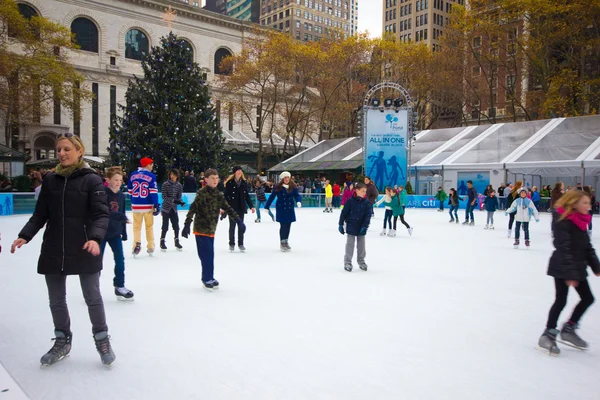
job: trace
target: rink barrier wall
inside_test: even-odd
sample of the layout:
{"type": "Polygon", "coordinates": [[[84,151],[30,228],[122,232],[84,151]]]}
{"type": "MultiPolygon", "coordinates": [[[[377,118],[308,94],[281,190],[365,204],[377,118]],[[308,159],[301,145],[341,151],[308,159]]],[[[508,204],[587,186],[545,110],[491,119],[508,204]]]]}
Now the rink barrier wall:
{"type": "MultiPolygon", "coordinates": [[[[34,193],[0,193],[0,216],[27,214],[32,214],[34,210],[36,202],[34,193]]],[[[406,208],[436,209],[439,208],[439,201],[432,196],[426,195],[408,195],[406,208]]],[[[317,194],[316,193],[308,194],[301,194],[302,200],[302,206],[308,208],[321,208],[325,207],[325,195],[321,193],[317,194]]],[[[182,198],[186,205],[182,207],[178,205],[178,209],[184,211],[189,209],[189,205],[194,199],[196,193],[184,193],[182,198]]],[[[546,211],[549,207],[550,198],[542,198],[540,209],[546,211]]],[[[126,193],[126,210],[131,212],[131,207],[128,195],[126,193]]],[[[478,200],[479,204],[478,208],[483,211],[483,196],[479,196],[478,200]]],[[[459,205],[460,210],[466,208],[466,200],[462,200],[459,205]]],[[[256,204],[256,195],[250,194],[253,204],[256,204]]],[[[444,203],[444,210],[449,209],[447,199],[444,203]]],[[[159,192],[159,203],[162,203],[162,196],[159,192]]],[[[500,202],[504,197],[498,197],[500,202]]],[[[383,204],[378,208],[385,208],[383,204]]],[[[383,198],[380,194],[379,199],[383,198]]],[[[273,205],[277,202],[274,200],[273,205]]],[[[266,194],[267,198],[270,194],[266,194]]]]}

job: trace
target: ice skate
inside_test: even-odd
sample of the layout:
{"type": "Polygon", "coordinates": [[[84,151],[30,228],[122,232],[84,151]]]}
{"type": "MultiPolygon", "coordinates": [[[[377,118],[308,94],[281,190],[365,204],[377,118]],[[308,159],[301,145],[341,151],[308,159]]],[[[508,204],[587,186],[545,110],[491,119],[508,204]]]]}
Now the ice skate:
{"type": "Polygon", "coordinates": [[[183,248],[180,243],[179,238],[175,238],[174,240],[174,244],[176,248],[178,251],[182,251],[183,248]]]}
{"type": "Polygon", "coordinates": [[[412,228],[408,228],[408,232],[411,237],[413,233],[413,228],[411,227],[412,228]]]}
{"type": "Polygon", "coordinates": [[[380,236],[386,236],[387,234],[387,230],[385,229],[384,228],[380,234],[380,236]]]}
{"type": "Polygon", "coordinates": [[[235,246],[233,245],[229,245],[229,250],[230,252],[234,252],[235,250],[235,246]]]}
{"type": "Polygon", "coordinates": [[[213,283],[213,288],[214,290],[218,290],[219,288],[219,283],[215,278],[212,283],[213,283]]]}
{"type": "Polygon", "coordinates": [[[510,239],[512,235],[512,230],[510,229],[508,229],[507,233],[507,237],[510,239]]]}
{"type": "Polygon", "coordinates": [[[72,340],[72,334],[66,335],[61,331],[55,331],[55,338],[53,338],[54,344],[50,350],[40,358],[41,366],[47,366],[52,365],[66,357],[70,353],[72,340]]]}
{"type": "Polygon", "coordinates": [[[445,210],[440,209],[436,210],[439,212],[443,212],[445,210]]]}
{"type": "Polygon", "coordinates": [[[122,301],[133,301],[134,299],[134,293],[130,290],[125,287],[115,287],[115,295],[117,296],[117,300],[122,301]]]}
{"type": "Polygon", "coordinates": [[[281,252],[288,252],[288,250],[284,240],[283,239],[280,243],[280,248],[281,252]]]}
{"type": "Polygon", "coordinates": [[[560,337],[562,341],[566,344],[581,350],[587,350],[588,346],[587,342],[580,338],[574,330],[578,329],[578,325],[569,323],[570,322],[565,322],[560,333],[560,337]]]}
{"type": "Polygon", "coordinates": [[[488,227],[490,226],[486,224],[484,228],[484,230],[486,230],[491,229],[488,227]]]}
{"type": "Polygon", "coordinates": [[[292,249],[289,245],[287,238],[285,241],[284,239],[284,246],[286,247],[287,251],[291,251],[292,249]]]}
{"type": "Polygon", "coordinates": [[[364,271],[367,271],[368,267],[366,263],[363,263],[359,265],[359,268],[364,271]]]}
{"type": "Polygon", "coordinates": [[[246,251],[246,249],[244,245],[239,245],[238,247],[240,251],[241,253],[242,251],[242,253],[246,251]]]}
{"type": "Polygon", "coordinates": [[[518,249],[520,244],[520,243],[519,239],[515,239],[515,240],[513,244],[514,249],[518,249]]]}
{"type": "Polygon", "coordinates": [[[162,238],[160,240],[160,248],[162,252],[166,252],[167,248],[166,245],[165,240],[166,239],[162,238]]]}
{"type": "Polygon", "coordinates": [[[257,218],[256,218],[254,222],[256,223],[260,223],[261,221],[261,219],[257,218]]]}
{"type": "MultiPolygon", "coordinates": [[[[215,282],[217,282],[213,279],[214,280],[208,280],[210,281],[203,282],[204,288],[209,291],[213,291],[216,290],[215,286],[215,282]]],[[[218,281],[217,283],[217,288],[218,286],[218,281]]]]}
{"type": "Polygon", "coordinates": [[[474,226],[474,221],[470,221],[469,224],[469,226],[474,226]]]}
{"type": "Polygon", "coordinates": [[[450,223],[454,223],[455,221],[455,219],[454,218],[450,218],[452,219],[448,222],[450,223]]]}
{"type": "Polygon", "coordinates": [[[456,218],[455,223],[458,224],[459,224],[459,220],[460,219],[456,218]]]}
{"type": "Polygon", "coordinates": [[[148,249],[147,252],[150,257],[154,257],[154,249],[148,249]]]}
{"type": "Polygon", "coordinates": [[[525,240],[525,245],[528,250],[530,246],[530,242],[529,240],[525,240]]]}
{"type": "Polygon", "coordinates": [[[102,364],[109,366],[114,362],[116,358],[110,344],[110,337],[106,331],[100,332],[94,335],[94,337],[96,348],[101,358],[102,364]]]}
{"type": "Polygon", "coordinates": [[[495,230],[495,228],[493,224],[491,225],[490,225],[489,229],[491,230],[495,230]]]}
{"type": "Polygon", "coordinates": [[[396,235],[396,230],[394,229],[390,229],[388,235],[386,236],[391,237],[395,237],[396,235]]]}
{"type": "Polygon", "coordinates": [[[465,220],[462,224],[463,225],[465,225],[463,226],[469,225],[469,220],[465,220]]]}
{"type": "Polygon", "coordinates": [[[325,208],[323,211],[323,213],[328,213],[328,208],[325,208]]]}
{"type": "Polygon", "coordinates": [[[353,265],[351,263],[347,263],[344,265],[344,269],[348,272],[351,272],[353,268],[353,265]]]}
{"type": "Polygon", "coordinates": [[[556,338],[559,333],[557,329],[546,329],[539,339],[538,344],[538,350],[539,350],[551,356],[557,356],[560,354],[560,350],[557,345],[556,338]]]}
{"type": "Polygon", "coordinates": [[[134,249],[132,253],[134,257],[134,258],[138,256],[141,250],[141,243],[137,241],[134,249]]]}

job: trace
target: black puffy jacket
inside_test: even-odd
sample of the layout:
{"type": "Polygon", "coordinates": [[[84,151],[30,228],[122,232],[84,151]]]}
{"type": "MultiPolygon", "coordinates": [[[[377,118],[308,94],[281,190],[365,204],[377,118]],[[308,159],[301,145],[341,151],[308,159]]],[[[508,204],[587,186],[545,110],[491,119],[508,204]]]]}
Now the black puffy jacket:
{"type": "Polygon", "coordinates": [[[38,274],[55,274],[70,275],[89,274],[99,272],[102,268],[102,256],[93,256],[82,248],[87,240],[93,240],[101,244],[107,231],[109,220],[109,215],[105,188],[101,178],[91,168],[82,168],[75,171],[67,178],[56,174],[48,174],[44,179],[38,201],[33,215],[19,234],[19,238],[30,241],[45,224],[46,226],[38,266],[38,274]]]}
{"type": "Polygon", "coordinates": [[[225,188],[224,193],[226,199],[230,206],[239,214],[247,214],[247,208],[252,208],[254,207],[249,195],[248,185],[246,181],[242,179],[239,185],[234,181],[236,180],[232,178],[225,184],[225,188]]]}
{"type": "Polygon", "coordinates": [[[581,281],[586,279],[587,275],[587,266],[589,265],[596,274],[600,273],[600,263],[591,242],[587,232],[579,228],[571,221],[567,219],[560,221],[557,214],[557,220],[554,224],[554,229],[553,233],[555,250],[552,255],[549,263],[548,274],[553,277],[566,280],[574,280],[581,281]]]}

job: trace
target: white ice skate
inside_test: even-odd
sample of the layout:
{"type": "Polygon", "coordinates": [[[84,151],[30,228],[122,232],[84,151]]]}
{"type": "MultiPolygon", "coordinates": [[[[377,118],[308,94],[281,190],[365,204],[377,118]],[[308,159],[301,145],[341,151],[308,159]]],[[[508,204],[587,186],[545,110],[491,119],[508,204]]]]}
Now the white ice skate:
{"type": "Polygon", "coordinates": [[[486,224],[484,228],[484,230],[486,230],[490,229],[488,224],[486,224]]]}
{"type": "Polygon", "coordinates": [[[413,233],[413,228],[411,227],[412,228],[408,228],[408,232],[411,237],[413,233]]]}
{"type": "Polygon", "coordinates": [[[512,230],[510,229],[508,229],[507,233],[507,237],[510,239],[512,235],[512,230]]]}
{"type": "Polygon", "coordinates": [[[390,229],[390,230],[387,236],[390,237],[395,237],[396,235],[396,230],[394,229],[390,229]]]}
{"type": "Polygon", "coordinates": [[[387,234],[387,230],[385,229],[384,228],[380,234],[382,236],[386,236],[387,234]]]}

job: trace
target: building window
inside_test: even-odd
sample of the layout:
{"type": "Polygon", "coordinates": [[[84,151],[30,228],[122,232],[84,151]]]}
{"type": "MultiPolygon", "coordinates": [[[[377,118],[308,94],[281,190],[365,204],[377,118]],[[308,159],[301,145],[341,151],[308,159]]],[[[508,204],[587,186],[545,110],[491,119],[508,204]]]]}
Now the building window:
{"type": "Polygon", "coordinates": [[[232,56],[231,52],[225,48],[221,48],[216,51],[214,58],[214,73],[218,75],[230,75],[232,71],[223,69],[222,70],[221,65],[222,61],[227,57],[228,57],[232,56]]]}
{"type": "Polygon", "coordinates": [[[114,121],[116,117],[117,111],[116,90],[116,86],[111,84],[110,89],[110,103],[109,107],[110,117],[110,121],[111,127],[114,123],[114,121]]]}
{"type": "Polygon", "coordinates": [[[473,39],[473,47],[476,48],[480,47],[481,45],[481,37],[477,37],[473,39]]]}
{"type": "Polygon", "coordinates": [[[99,152],[99,146],[98,123],[99,116],[98,114],[99,100],[98,95],[99,97],[99,90],[98,83],[92,83],[92,91],[93,95],[92,104],[92,152],[93,156],[98,156],[99,152]]]}
{"type": "Polygon", "coordinates": [[[99,39],[98,30],[94,22],[87,18],[79,17],[74,20],[71,25],[71,30],[74,35],[74,40],[81,50],[98,53],[99,49],[99,44],[98,46],[99,39]]]}
{"type": "Polygon", "coordinates": [[[234,107],[232,103],[229,103],[228,112],[228,129],[229,131],[233,131],[234,129],[234,107]]]}
{"type": "MultiPolygon", "coordinates": [[[[26,4],[20,3],[17,4],[19,12],[25,19],[29,20],[35,16],[39,16],[36,10],[30,6],[26,4]]],[[[9,25],[8,30],[8,36],[11,37],[15,37],[16,33],[12,30],[11,30],[9,25]]]]}
{"type": "Polygon", "coordinates": [[[145,55],[149,53],[149,42],[148,38],[145,33],[137,29],[132,29],[127,32],[125,39],[125,57],[131,59],[137,60],[141,60],[145,55]]]}
{"type": "Polygon", "coordinates": [[[76,136],[80,136],[81,130],[81,101],[80,96],[78,91],[80,88],[80,84],[77,80],[74,85],[74,89],[78,90],[74,93],[73,100],[73,132],[76,136]]]}

